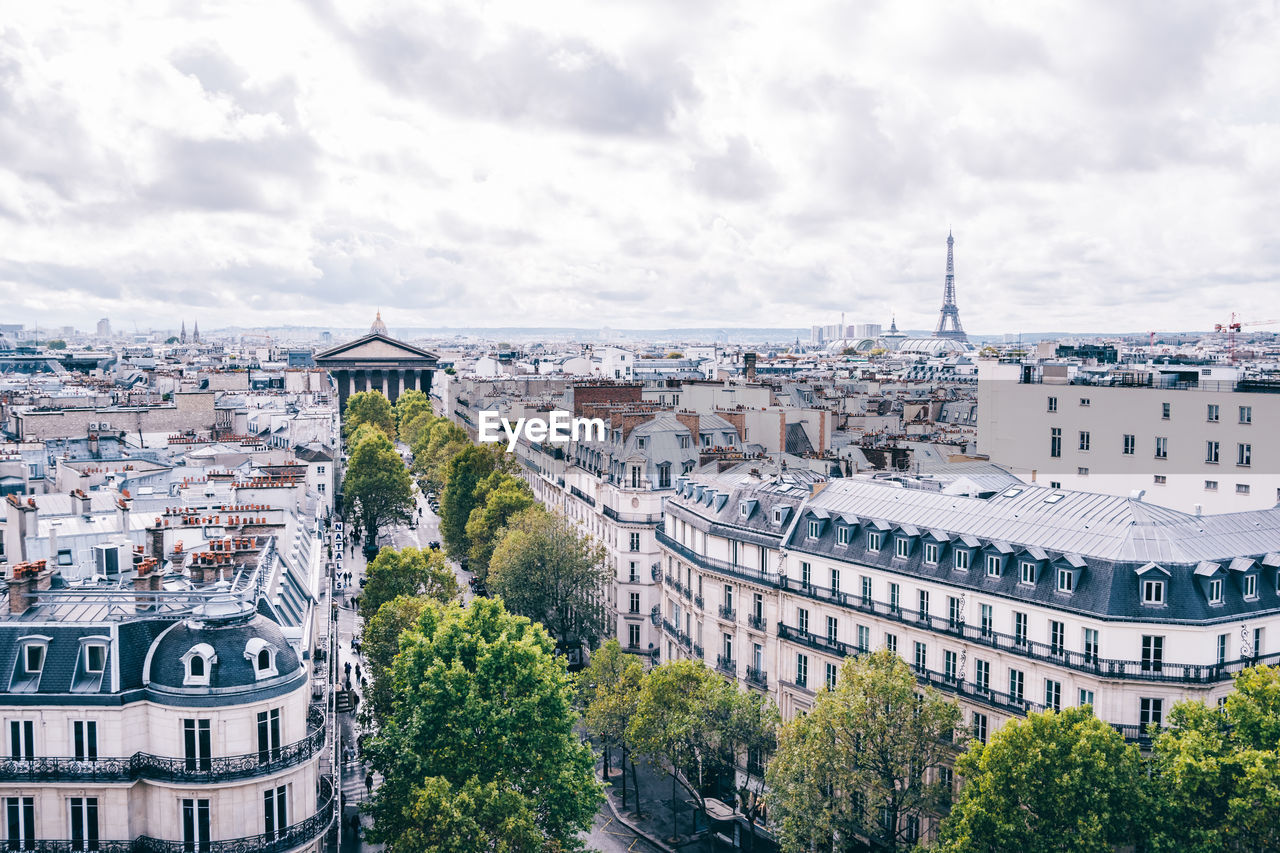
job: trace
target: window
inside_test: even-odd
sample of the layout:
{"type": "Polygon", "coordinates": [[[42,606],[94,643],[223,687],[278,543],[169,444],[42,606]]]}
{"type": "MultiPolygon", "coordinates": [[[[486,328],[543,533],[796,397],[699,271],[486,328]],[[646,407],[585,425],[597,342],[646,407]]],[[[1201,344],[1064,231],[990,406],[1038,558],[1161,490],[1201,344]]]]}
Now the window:
{"type": "Polygon", "coordinates": [[[974,683],[977,690],[984,693],[988,692],[990,688],[990,664],[984,660],[975,660],[975,668],[974,683]]]}
{"type": "Polygon", "coordinates": [[[925,564],[932,565],[937,565],[939,561],[939,546],[935,543],[926,543],[924,549],[923,560],[925,564]]]}
{"type": "Polygon", "coordinates": [[[988,637],[992,635],[993,631],[993,607],[988,604],[980,604],[980,627],[982,636],[988,637]]]}
{"type": "Polygon", "coordinates": [[[198,770],[207,771],[211,769],[211,738],[210,719],[187,719],[183,721],[184,741],[184,754],[186,761],[186,768],[191,771],[198,770]]]}
{"type": "Polygon", "coordinates": [[[915,668],[919,671],[924,671],[927,667],[927,648],[925,643],[918,641],[914,643],[914,662],[915,668]]]}
{"type": "Polygon", "coordinates": [[[986,557],[986,573],[988,577],[1000,577],[1002,560],[1000,556],[989,553],[986,557]]]}
{"type": "Polygon", "coordinates": [[[1061,711],[1061,682],[1050,679],[1045,679],[1045,706],[1050,709],[1057,711],[1061,711]]]}
{"type": "Polygon", "coordinates": [[[851,528],[847,526],[839,526],[837,529],[837,545],[842,546],[846,546],[850,543],[851,528]]]}
{"type": "Polygon", "coordinates": [[[1095,700],[1094,691],[1081,688],[1079,691],[1078,705],[1080,706],[1093,705],[1095,700]]]}
{"type": "Polygon", "coordinates": [[[629,551],[636,552],[640,551],[641,534],[638,532],[631,532],[629,535],[629,551]]]}
{"type": "Polygon", "coordinates": [[[840,582],[840,570],[833,567],[830,571],[830,588],[833,593],[838,593],[841,587],[840,582]]]}
{"type": "Polygon", "coordinates": [[[1020,612],[1014,612],[1014,639],[1016,644],[1021,645],[1026,645],[1027,641],[1027,636],[1028,618],[1026,613],[1020,612]]]}
{"type": "Polygon", "coordinates": [[[1036,581],[1036,564],[1031,561],[1020,561],[1020,584],[1034,585],[1036,581]]]}
{"type": "Polygon", "coordinates": [[[1136,447],[1136,436],[1132,434],[1124,434],[1123,439],[1123,444],[1122,453],[1125,455],[1134,455],[1136,447]]]}
{"type": "Polygon", "coordinates": [[[1218,422],[1220,419],[1220,408],[1218,404],[1207,404],[1206,420],[1210,422],[1218,422]]]}
{"type": "Polygon", "coordinates": [[[734,587],[730,584],[723,584],[723,606],[726,611],[732,611],[734,608],[734,587]]]}
{"type": "Polygon", "coordinates": [[[638,565],[636,561],[629,561],[629,583],[639,583],[639,578],[638,565]]]}
{"type": "Polygon", "coordinates": [[[871,606],[872,598],[872,581],[870,577],[863,576],[861,579],[861,601],[864,606],[871,606]]]}
{"type": "Polygon", "coordinates": [[[23,657],[25,674],[29,676],[37,676],[41,674],[45,656],[46,647],[43,643],[29,642],[24,645],[24,650],[23,657]]]}
{"type": "Polygon", "coordinates": [[[1252,410],[1251,406],[1239,406],[1239,424],[1251,424],[1252,420],[1252,410]]]}
{"type": "Polygon", "coordinates": [[[1089,467],[1077,467],[1077,474],[1080,476],[1089,476],[1089,467]]]}
{"type": "Polygon", "coordinates": [[[1050,487],[1053,489],[1061,489],[1061,481],[1050,481],[1050,487]]]}
{"type": "Polygon", "coordinates": [[[70,797],[69,802],[71,847],[72,851],[94,851],[99,850],[98,797],[70,797]]]}
{"type": "Polygon", "coordinates": [[[1092,404],[1090,398],[1082,397],[1079,404],[1083,407],[1088,407],[1092,404]]]}
{"type": "Polygon", "coordinates": [[[1050,457],[1057,458],[1061,456],[1061,428],[1051,428],[1050,453],[1050,457]]]}
{"type": "Polygon", "coordinates": [[[959,571],[968,571],[970,564],[970,554],[969,550],[959,549],[954,552],[954,561],[955,569],[959,571]]]}
{"type": "Polygon", "coordinates": [[[1219,464],[1219,454],[1220,444],[1218,441],[1206,441],[1206,453],[1205,462],[1208,464],[1219,464]]]}
{"type": "Polygon", "coordinates": [[[671,467],[670,463],[665,462],[657,465],[658,479],[658,488],[663,489],[671,488],[671,467]]]}
{"type": "Polygon", "coordinates": [[[798,652],[796,666],[796,685],[800,687],[807,687],[808,655],[798,652]]]}
{"type": "Polygon", "coordinates": [[[821,522],[817,520],[810,520],[808,523],[808,538],[818,538],[820,534],[821,522]]]}
{"type": "Polygon", "coordinates": [[[633,648],[638,648],[640,644],[640,626],[636,624],[628,624],[628,647],[633,648]]]}
{"type": "Polygon", "coordinates": [[[895,553],[898,558],[906,558],[910,556],[910,540],[905,537],[897,537],[895,541],[895,553]]]}
{"type": "Polygon", "coordinates": [[[1217,637],[1216,652],[1216,661],[1218,665],[1223,665],[1226,661],[1228,634],[1219,634],[1217,637]]]}
{"type": "Polygon", "coordinates": [[[1208,587],[1208,600],[1210,604],[1219,604],[1223,603],[1223,581],[1219,578],[1209,580],[1208,587]]]}
{"type": "Polygon", "coordinates": [[[774,507],[772,515],[772,520],[774,525],[781,525],[783,518],[783,509],[780,507],[774,507]]]}
{"type": "Polygon", "coordinates": [[[1056,396],[1049,396],[1047,399],[1047,411],[1052,412],[1056,412],[1058,407],[1058,401],[1056,396]]]}
{"type": "Polygon", "coordinates": [[[1158,459],[1168,459],[1168,437],[1155,437],[1155,449],[1154,456],[1158,459]]]}
{"type": "Polygon", "coordinates": [[[1244,575],[1243,582],[1243,595],[1246,600],[1256,600],[1258,597],[1257,580],[1257,575],[1253,574],[1244,575]]]}
{"type": "Polygon", "coordinates": [[[1144,731],[1149,727],[1159,728],[1162,724],[1162,712],[1163,700],[1158,698],[1140,698],[1140,726],[1144,731]]]}
{"type": "Polygon", "coordinates": [[[287,807],[287,786],[281,786],[267,789],[264,793],[264,833],[266,841],[273,841],[278,837],[283,837],[285,831],[288,826],[287,807]]]}
{"type": "Polygon", "coordinates": [[[281,748],[281,737],[280,708],[257,713],[257,729],[258,759],[260,763],[279,760],[281,748]]]}
{"type": "Polygon", "coordinates": [[[1261,656],[1263,653],[1264,629],[1260,627],[1253,630],[1253,655],[1256,657],[1261,656]]]}
{"type": "Polygon", "coordinates": [[[885,633],[885,647],[887,650],[896,654],[898,650],[897,636],[891,633],[885,633]]]}
{"type": "Polygon", "coordinates": [[[962,614],[960,608],[960,600],[956,597],[952,596],[948,596],[948,626],[952,629],[957,629],[962,621],[962,614]]]}
{"type": "Polygon", "coordinates": [[[805,608],[797,608],[797,627],[800,633],[807,634],[809,625],[809,611],[805,608]]]}
{"type": "Polygon", "coordinates": [[[1087,628],[1083,628],[1083,638],[1084,658],[1086,663],[1096,663],[1099,655],[1099,634],[1097,629],[1087,628]]]}
{"type": "Polygon", "coordinates": [[[1157,475],[1153,475],[1153,483],[1157,485],[1162,485],[1166,484],[1167,480],[1166,475],[1155,474],[1157,475]]]}
{"type": "Polygon", "coordinates": [[[1090,431],[1079,431],[1079,445],[1078,449],[1081,451],[1089,451],[1091,442],[1090,431]]]}
{"type": "Polygon", "coordinates": [[[1063,622],[1055,620],[1050,620],[1049,625],[1050,650],[1052,654],[1062,654],[1065,650],[1065,627],[1063,622]]]}
{"type": "Polygon", "coordinates": [[[1165,584],[1163,580],[1144,580],[1142,586],[1142,603],[1148,605],[1164,605],[1164,588],[1165,584]]]}
{"type": "Polygon", "coordinates": [[[872,552],[878,552],[881,547],[882,534],[879,532],[869,532],[867,538],[867,546],[866,550],[872,552]]]}
{"type": "Polygon", "coordinates": [[[758,593],[753,593],[752,610],[752,616],[762,624],[763,622],[763,594],[756,592],[758,593]]]}
{"type": "Polygon", "coordinates": [[[30,796],[4,798],[6,821],[6,850],[35,849],[36,831],[34,812],[34,797],[30,796]]]}
{"type": "Polygon", "coordinates": [[[1069,593],[1073,592],[1074,584],[1074,573],[1069,569],[1063,568],[1059,568],[1057,574],[1057,591],[1062,592],[1069,593]]]}
{"type": "Polygon", "coordinates": [[[1162,413],[1161,415],[1162,419],[1166,420],[1170,419],[1171,413],[1171,403],[1167,402],[1163,402],[1161,405],[1162,409],[1162,413]]]}
{"type": "Polygon", "coordinates": [[[859,625],[857,628],[857,652],[864,653],[870,651],[870,630],[867,626],[859,625]]]}
{"type": "Polygon", "coordinates": [[[800,566],[800,580],[802,585],[806,587],[811,586],[811,564],[805,561],[801,561],[800,566]]]}
{"type": "Polygon", "coordinates": [[[830,616],[826,616],[826,636],[828,644],[835,645],[838,641],[838,621],[836,617],[830,616]]]}
{"type": "Polygon", "coordinates": [[[631,592],[629,597],[630,599],[629,612],[634,614],[640,612],[640,593],[636,592],[631,592]]]}
{"type": "Polygon", "coordinates": [[[679,442],[679,447],[682,449],[688,449],[691,444],[691,437],[687,434],[682,434],[678,436],[679,442]]]}
{"type": "Polygon", "coordinates": [[[958,675],[958,656],[954,651],[946,650],[944,653],[944,677],[949,681],[955,681],[958,675]]]}
{"type": "Polygon", "coordinates": [[[1247,443],[1239,443],[1237,449],[1238,449],[1237,458],[1237,465],[1243,467],[1247,467],[1251,465],[1251,444],[1247,443]]]}
{"type": "Polygon", "coordinates": [[[891,612],[896,614],[900,612],[899,584],[895,583],[889,583],[890,599],[889,603],[891,612]]]}
{"type": "Polygon", "coordinates": [[[929,592],[921,589],[918,593],[918,613],[920,620],[927,620],[929,616],[929,592]]]}
{"type": "Polygon", "coordinates": [[[972,713],[972,722],[971,729],[975,739],[984,744],[987,742],[988,730],[988,722],[987,715],[976,711],[972,713]]]}
{"type": "Polygon", "coordinates": [[[183,657],[185,667],[184,686],[208,686],[210,682],[210,667],[217,662],[216,656],[212,647],[206,643],[200,643],[186,652],[183,657]]]}
{"type": "Polygon", "coordinates": [[[1024,692],[1025,682],[1024,673],[1018,670],[1010,668],[1009,673],[1009,696],[1012,702],[1024,702],[1024,692]]]}
{"type": "Polygon", "coordinates": [[[184,853],[207,853],[210,849],[210,808],[208,799],[187,799],[182,799],[182,828],[184,853]]]}
{"type": "Polygon", "coordinates": [[[1158,673],[1162,671],[1163,657],[1163,636],[1149,635],[1143,635],[1141,649],[1141,668],[1143,672],[1151,672],[1158,673]]]}
{"type": "Polygon", "coordinates": [[[1210,491],[1218,491],[1218,481],[1214,480],[1204,480],[1204,486],[1205,490],[1210,491]]]}
{"type": "Polygon", "coordinates": [[[278,675],[275,664],[275,648],[260,638],[255,637],[250,639],[246,645],[245,658],[253,664],[256,677],[260,679],[278,675]]]}
{"type": "Polygon", "coordinates": [[[836,686],[838,667],[834,664],[829,662],[825,664],[825,678],[824,680],[826,689],[830,690],[834,690],[836,686]]]}
{"type": "Polygon", "coordinates": [[[9,755],[14,760],[30,761],[34,759],[34,720],[11,720],[9,724],[10,744],[9,755]]]}
{"type": "Polygon", "coordinates": [[[1235,488],[1237,494],[1246,495],[1250,494],[1250,486],[1247,484],[1236,484],[1236,490],[1235,488]]]}
{"type": "Polygon", "coordinates": [[[98,742],[96,721],[73,720],[72,725],[72,732],[73,754],[76,761],[96,761],[98,757],[98,742]]]}

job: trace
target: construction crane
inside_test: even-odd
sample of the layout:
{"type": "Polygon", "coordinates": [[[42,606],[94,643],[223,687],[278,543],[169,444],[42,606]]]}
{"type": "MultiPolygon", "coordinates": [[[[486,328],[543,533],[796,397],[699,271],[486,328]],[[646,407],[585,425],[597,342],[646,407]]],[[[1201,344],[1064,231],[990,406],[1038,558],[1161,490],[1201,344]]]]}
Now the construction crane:
{"type": "Polygon", "coordinates": [[[1228,352],[1231,365],[1237,362],[1236,350],[1236,334],[1245,327],[1271,325],[1280,323],[1278,319],[1255,321],[1238,321],[1237,316],[1233,311],[1229,324],[1215,324],[1215,332],[1227,334],[1228,352]]]}

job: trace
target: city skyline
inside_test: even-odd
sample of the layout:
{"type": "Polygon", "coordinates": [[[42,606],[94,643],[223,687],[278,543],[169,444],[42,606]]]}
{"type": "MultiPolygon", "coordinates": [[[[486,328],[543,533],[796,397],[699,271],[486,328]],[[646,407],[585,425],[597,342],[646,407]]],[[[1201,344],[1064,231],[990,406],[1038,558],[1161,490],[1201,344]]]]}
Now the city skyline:
{"type": "Polygon", "coordinates": [[[1066,333],[1207,329],[1236,310],[1246,321],[1270,315],[1280,244],[1268,229],[1280,207],[1270,190],[1280,169],[1273,117],[1280,81],[1273,67],[1276,10],[1259,3],[1227,9],[1158,5],[1010,8],[978,4],[927,10],[893,3],[780,9],[763,4],[586,4],[454,6],[230,3],[197,13],[48,3],[14,10],[0,43],[0,298],[6,322],[87,328],[106,315],[119,330],[199,318],[203,327],[278,325],[362,327],[380,306],[402,327],[797,327],[846,321],[932,329],[942,300],[947,230],[954,229],[957,301],[966,329],[977,336],[1052,326],[1066,333]]]}

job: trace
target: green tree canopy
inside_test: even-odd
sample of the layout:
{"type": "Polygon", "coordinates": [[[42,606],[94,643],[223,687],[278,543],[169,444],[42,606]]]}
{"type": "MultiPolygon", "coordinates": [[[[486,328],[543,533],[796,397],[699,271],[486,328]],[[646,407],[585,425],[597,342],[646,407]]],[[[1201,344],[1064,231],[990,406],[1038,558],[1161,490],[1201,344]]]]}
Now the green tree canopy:
{"type": "Polygon", "coordinates": [[[494,548],[489,564],[487,585],[494,595],[502,597],[511,611],[542,623],[552,635],[562,642],[580,641],[594,647],[610,630],[611,622],[605,608],[603,591],[613,575],[606,563],[606,552],[564,517],[534,506],[512,517],[494,548]]]}
{"type": "Polygon", "coordinates": [[[466,526],[466,536],[469,543],[468,568],[482,580],[487,578],[488,566],[499,536],[511,518],[534,505],[534,498],[524,481],[505,473],[495,472],[477,488],[477,495],[483,492],[483,501],[472,510],[466,526]]]}
{"type": "Polygon", "coordinates": [[[1151,757],[1152,791],[1156,806],[1148,843],[1153,852],[1213,853],[1238,850],[1280,850],[1280,667],[1256,666],[1237,674],[1234,692],[1228,695],[1224,709],[1211,709],[1195,699],[1175,704],[1167,720],[1169,726],[1156,737],[1151,757]]]}
{"type": "Polygon", "coordinates": [[[466,608],[434,604],[422,614],[415,628],[403,635],[392,668],[394,698],[390,715],[366,751],[385,779],[372,800],[372,841],[387,843],[389,853],[412,853],[440,848],[465,853],[505,849],[570,851],[582,849],[577,836],[590,825],[603,795],[594,775],[595,755],[574,735],[573,682],[546,631],[528,620],[508,613],[499,601],[476,599],[466,608]]]}
{"type": "Polygon", "coordinates": [[[390,439],[395,438],[395,421],[391,405],[385,396],[380,391],[364,391],[354,393],[348,398],[342,418],[343,436],[353,443],[351,437],[361,425],[370,424],[379,429],[390,439]]]}
{"type": "Polygon", "coordinates": [[[444,418],[438,418],[419,430],[412,445],[414,473],[425,480],[433,489],[442,490],[445,483],[447,467],[454,457],[471,445],[466,432],[458,425],[444,418]]]}
{"type": "Polygon", "coordinates": [[[359,440],[350,456],[343,482],[344,515],[358,522],[365,531],[369,541],[373,542],[379,530],[385,525],[409,518],[414,503],[411,476],[387,435],[370,427],[359,432],[359,440]]]}
{"type": "Polygon", "coordinates": [[[52,350],[64,350],[67,348],[67,344],[65,340],[58,339],[47,341],[46,346],[52,350]]]}
{"type": "Polygon", "coordinates": [[[384,546],[367,568],[367,582],[361,597],[360,608],[366,618],[376,614],[383,604],[398,597],[424,595],[442,602],[448,602],[456,598],[460,590],[454,573],[443,554],[439,551],[414,548],[395,549],[384,546]]]}
{"type": "Polygon", "coordinates": [[[895,850],[910,842],[912,823],[946,797],[934,778],[934,769],[947,763],[953,750],[949,745],[960,719],[959,707],[930,688],[922,691],[906,663],[895,653],[885,650],[844,661],[834,690],[820,691],[811,712],[781,726],[777,751],[767,769],[769,811],[784,850],[795,851],[830,847],[833,838],[868,837],[884,849],[895,850]]]}
{"type": "Polygon", "coordinates": [[[451,556],[460,561],[468,556],[469,544],[466,534],[466,527],[471,512],[477,504],[476,487],[499,467],[499,460],[493,448],[483,447],[469,444],[450,459],[445,467],[444,486],[440,501],[440,528],[443,541],[451,556]]]}
{"type": "Polygon", "coordinates": [[[407,425],[417,417],[424,414],[429,415],[433,412],[430,400],[426,393],[417,389],[411,389],[403,392],[399,395],[394,406],[394,412],[399,439],[409,444],[405,434],[407,425]]]}
{"type": "MultiPolygon", "coordinates": [[[[627,769],[630,762],[634,780],[635,768],[630,754],[632,747],[628,737],[628,727],[637,710],[640,689],[644,676],[644,667],[636,657],[623,651],[617,639],[613,637],[592,654],[588,665],[578,676],[578,702],[583,711],[583,722],[588,731],[599,740],[604,752],[604,765],[607,773],[610,765],[610,749],[621,749],[623,807],[626,808],[627,786],[627,769]]],[[[637,811],[639,811],[639,798],[637,789],[637,811]]]]}
{"type": "Polygon", "coordinates": [[[416,449],[423,434],[429,431],[432,426],[441,419],[427,411],[418,413],[406,421],[401,421],[399,425],[399,439],[409,446],[412,451],[416,449]]]}
{"type": "Polygon", "coordinates": [[[391,675],[395,658],[399,651],[400,639],[403,634],[416,626],[423,613],[440,600],[423,595],[411,596],[400,596],[385,602],[363,622],[361,648],[369,675],[369,687],[364,691],[365,701],[360,711],[381,726],[390,718],[394,696],[393,680],[391,675]]]}
{"type": "Polygon", "coordinates": [[[975,741],[956,763],[956,771],[966,779],[958,799],[942,826],[939,850],[949,853],[1107,853],[1139,840],[1145,815],[1144,768],[1137,747],[1128,744],[1111,725],[1096,718],[1088,706],[1031,714],[1024,720],[1014,718],[997,731],[985,746],[975,741]]]}

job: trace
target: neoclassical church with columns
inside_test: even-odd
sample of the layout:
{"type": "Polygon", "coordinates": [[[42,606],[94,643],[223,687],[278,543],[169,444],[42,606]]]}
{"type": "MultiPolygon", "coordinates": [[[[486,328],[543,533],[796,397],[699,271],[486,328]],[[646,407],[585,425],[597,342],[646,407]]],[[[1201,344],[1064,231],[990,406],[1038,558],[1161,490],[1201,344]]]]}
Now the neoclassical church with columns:
{"type": "Polygon", "coordinates": [[[401,391],[416,389],[429,393],[433,373],[437,369],[438,359],[436,355],[391,337],[379,312],[367,335],[321,352],[315,356],[315,363],[330,373],[337,385],[340,411],[345,409],[346,401],[352,393],[374,390],[381,391],[394,405],[401,391]]]}

